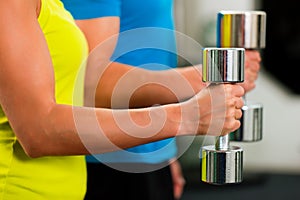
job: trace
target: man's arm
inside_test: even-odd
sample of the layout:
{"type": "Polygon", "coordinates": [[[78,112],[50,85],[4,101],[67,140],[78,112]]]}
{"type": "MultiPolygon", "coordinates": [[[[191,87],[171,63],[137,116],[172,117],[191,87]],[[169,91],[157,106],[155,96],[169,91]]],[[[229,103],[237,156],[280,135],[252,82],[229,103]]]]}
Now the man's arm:
{"type": "MultiPolygon", "coordinates": [[[[110,58],[115,48],[118,38],[120,23],[119,17],[101,17],[99,18],[84,20],[77,20],[78,25],[84,33],[88,41],[91,53],[90,58],[91,61],[87,68],[87,77],[97,74],[100,79],[86,79],[85,92],[85,99],[86,105],[93,106],[111,108],[109,107],[120,108],[151,106],[157,104],[162,104],[178,102],[188,99],[207,86],[202,81],[202,76],[201,65],[185,67],[160,71],[151,71],[116,62],[110,62],[110,58]],[[141,73],[143,76],[136,75],[141,73]]],[[[258,51],[246,51],[245,82],[241,84],[244,88],[247,93],[255,88],[255,82],[257,78],[261,59],[258,51]]]]}
{"type": "Polygon", "coordinates": [[[95,105],[101,107],[114,107],[118,108],[151,106],[155,104],[161,104],[172,103],[188,99],[194,95],[205,86],[201,80],[201,68],[197,66],[184,69],[172,69],[157,72],[134,67],[129,65],[109,61],[112,54],[115,48],[118,37],[120,24],[119,17],[101,17],[99,18],[84,20],[77,20],[76,22],[85,35],[89,44],[91,55],[89,60],[96,60],[96,62],[91,61],[87,69],[87,77],[91,74],[98,74],[101,78],[96,80],[86,79],[86,103],[89,105],[95,105]],[[143,76],[137,76],[137,74],[143,74],[143,76]]]}

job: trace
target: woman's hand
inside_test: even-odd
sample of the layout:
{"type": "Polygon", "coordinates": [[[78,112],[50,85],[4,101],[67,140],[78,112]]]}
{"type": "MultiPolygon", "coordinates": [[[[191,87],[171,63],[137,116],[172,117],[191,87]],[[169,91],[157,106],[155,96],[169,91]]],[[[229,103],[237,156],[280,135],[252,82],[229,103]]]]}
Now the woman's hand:
{"type": "Polygon", "coordinates": [[[241,109],[244,104],[242,97],[244,95],[244,91],[243,87],[238,84],[212,84],[207,87],[203,89],[194,97],[187,101],[182,103],[181,112],[181,128],[180,133],[187,134],[196,133],[199,135],[206,135],[206,134],[215,136],[224,135],[234,131],[240,127],[240,119],[242,115],[241,109]]]}

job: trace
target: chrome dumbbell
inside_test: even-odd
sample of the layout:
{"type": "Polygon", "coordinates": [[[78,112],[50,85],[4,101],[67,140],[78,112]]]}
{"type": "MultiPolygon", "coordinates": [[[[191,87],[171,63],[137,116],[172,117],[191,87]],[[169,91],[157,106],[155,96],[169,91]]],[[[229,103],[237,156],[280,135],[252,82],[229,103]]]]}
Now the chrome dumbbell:
{"type": "MultiPolygon", "coordinates": [[[[208,183],[217,185],[239,183],[242,181],[243,162],[243,151],[240,147],[234,146],[230,146],[230,136],[229,135],[216,137],[216,141],[215,145],[207,146],[202,147],[199,154],[202,167],[202,181],[208,183]]],[[[244,60],[245,48],[203,48],[203,81],[211,84],[230,83],[244,82],[244,60]]]]}
{"type": "MultiPolygon", "coordinates": [[[[263,11],[219,11],[217,18],[217,47],[230,48],[235,48],[255,49],[257,50],[265,48],[266,20],[266,13],[263,11]]],[[[262,123],[263,115],[263,105],[260,103],[258,103],[247,101],[244,95],[244,101],[245,106],[242,108],[243,114],[241,121],[241,127],[230,135],[231,141],[249,142],[253,142],[262,140],[263,134],[263,121],[262,123]]]]}

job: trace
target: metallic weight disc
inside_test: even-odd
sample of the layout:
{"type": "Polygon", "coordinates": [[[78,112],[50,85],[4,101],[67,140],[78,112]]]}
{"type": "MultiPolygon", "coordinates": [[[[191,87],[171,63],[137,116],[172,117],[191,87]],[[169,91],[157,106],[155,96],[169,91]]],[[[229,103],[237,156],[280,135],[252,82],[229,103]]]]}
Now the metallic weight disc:
{"type": "Polygon", "coordinates": [[[217,19],[217,47],[239,47],[247,49],[260,49],[265,48],[266,22],[266,13],[263,11],[219,11],[217,19]]]}
{"type": "Polygon", "coordinates": [[[229,150],[217,150],[213,144],[212,146],[206,146],[201,148],[200,153],[200,158],[202,166],[202,181],[211,184],[215,185],[234,184],[242,182],[243,176],[242,178],[243,166],[243,150],[239,147],[231,146],[229,150]]]}
{"type": "Polygon", "coordinates": [[[246,105],[242,107],[242,112],[243,114],[241,120],[241,124],[240,128],[230,134],[230,140],[232,141],[245,142],[253,142],[262,140],[263,134],[263,105],[256,103],[255,104],[247,103],[246,105]]]}
{"type": "Polygon", "coordinates": [[[244,81],[244,66],[245,48],[219,48],[214,47],[210,48],[203,48],[203,82],[220,83],[235,83],[244,81]]]}

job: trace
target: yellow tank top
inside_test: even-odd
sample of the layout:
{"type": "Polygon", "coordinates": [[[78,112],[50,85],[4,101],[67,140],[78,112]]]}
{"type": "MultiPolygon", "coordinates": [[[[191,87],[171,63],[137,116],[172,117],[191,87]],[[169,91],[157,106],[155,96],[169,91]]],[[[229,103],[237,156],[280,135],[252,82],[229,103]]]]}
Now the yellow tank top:
{"type": "MultiPolygon", "coordinates": [[[[33,159],[28,157],[24,152],[8,123],[7,119],[0,106],[0,200],[38,200],[42,199],[49,200],[75,200],[83,199],[86,188],[86,175],[85,160],[83,156],[45,157],[33,159]]],[[[58,0],[42,0],[42,4],[40,14],[38,20],[46,38],[54,67],[56,83],[56,99],[58,103],[69,104],[74,104],[74,99],[77,105],[83,103],[83,75],[78,77],[77,73],[88,53],[88,49],[86,41],[83,34],[77,27],[70,13],[65,10],[62,3],[58,0]],[[79,96],[74,97],[73,92],[75,85],[79,87],[75,93],[79,96]],[[79,77],[80,81],[75,82],[79,77]]]]}

